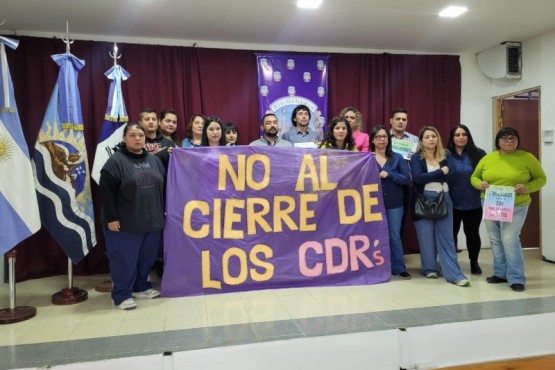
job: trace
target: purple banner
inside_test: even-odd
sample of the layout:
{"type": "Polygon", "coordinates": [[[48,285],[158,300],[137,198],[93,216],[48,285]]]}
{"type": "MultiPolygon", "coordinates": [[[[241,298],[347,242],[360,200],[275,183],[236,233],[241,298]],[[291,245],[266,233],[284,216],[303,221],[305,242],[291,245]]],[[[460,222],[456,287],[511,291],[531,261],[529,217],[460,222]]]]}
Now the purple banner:
{"type": "Polygon", "coordinates": [[[327,112],[328,91],[327,78],[328,57],[320,55],[272,54],[256,54],[258,70],[259,102],[259,109],[260,117],[267,113],[274,113],[278,118],[279,136],[292,128],[291,115],[295,107],[302,104],[307,106],[311,112],[311,119],[309,127],[320,134],[320,139],[322,139],[328,117],[327,112]]]}
{"type": "Polygon", "coordinates": [[[162,282],[162,295],[166,297],[197,295],[272,288],[331,285],[361,285],[385,282],[391,278],[388,232],[377,167],[373,154],[334,150],[299,149],[237,146],[231,147],[174,148],[168,172],[167,209],[164,254],[165,267],[162,282]]]}

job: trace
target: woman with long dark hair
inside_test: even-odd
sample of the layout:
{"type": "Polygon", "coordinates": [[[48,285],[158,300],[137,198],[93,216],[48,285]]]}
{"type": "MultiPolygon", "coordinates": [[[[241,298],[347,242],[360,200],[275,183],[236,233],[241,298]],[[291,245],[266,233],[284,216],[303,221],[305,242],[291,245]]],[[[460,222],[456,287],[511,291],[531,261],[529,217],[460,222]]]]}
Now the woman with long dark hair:
{"type": "Polygon", "coordinates": [[[459,124],[450,131],[448,146],[453,158],[455,166],[455,172],[452,179],[449,184],[449,191],[453,204],[453,234],[456,246],[457,244],[457,238],[462,222],[466,241],[472,274],[481,274],[482,272],[478,262],[478,258],[481,247],[481,240],[479,230],[482,217],[482,207],[480,197],[480,192],[471,185],[470,178],[479,161],[486,155],[485,151],[477,147],[467,126],[459,124]]]}
{"type": "Polygon", "coordinates": [[[162,133],[164,137],[174,142],[176,146],[181,146],[181,140],[177,136],[177,130],[178,120],[176,112],[171,109],[168,109],[161,112],[159,120],[160,124],[159,126],[162,133]]]}
{"type": "Polygon", "coordinates": [[[209,116],[202,130],[201,146],[225,146],[225,137],[222,124],[220,119],[216,116],[209,116]]]}
{"type": "Polygon", "coordinates": [[[238,128],[235,124],[230,122],[231,123],[226,123],[223,127],[224,132],[225,136],[226,146],[233,146],[240,145],[238,128]]]}
{"type": "Polygon", "coordinates": [[[339,116],[330,120],[327,129],[326,135],[320,145],[320,148],[327,149],[339,149],[344,150],[357,151],[357,150],[354,144],[351,127],[347,120],[343,116],[339,116]]]}

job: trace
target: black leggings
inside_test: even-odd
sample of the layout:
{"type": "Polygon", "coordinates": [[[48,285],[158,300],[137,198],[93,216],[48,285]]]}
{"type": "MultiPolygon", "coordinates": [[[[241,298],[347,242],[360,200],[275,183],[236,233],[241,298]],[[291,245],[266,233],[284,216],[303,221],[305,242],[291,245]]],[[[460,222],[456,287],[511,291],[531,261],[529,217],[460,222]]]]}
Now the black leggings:
{"type": "Polygon", "coordinates": [[[463,210],[453,209],[453,233],[456,246],[458,244],[457,237],[462,222],[463,224],[463,230],[466,237],[466,243],[470,261],[477,261],[481,246],[481,240],[479,232],[480,225],[482,218],[482,208],[471,210],[463,210]]]}

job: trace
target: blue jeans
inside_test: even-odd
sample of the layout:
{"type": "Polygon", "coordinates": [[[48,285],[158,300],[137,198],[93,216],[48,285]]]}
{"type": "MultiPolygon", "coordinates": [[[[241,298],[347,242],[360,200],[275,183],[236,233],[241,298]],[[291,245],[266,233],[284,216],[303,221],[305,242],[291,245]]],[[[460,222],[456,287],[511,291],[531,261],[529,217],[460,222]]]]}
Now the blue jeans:
{"type": "MultiPolygon", "coordinates": [[[[444,218],[435,220],[421,219],[414,222],[420,247],[420,252],[423,276],[430,272],[438,273],[437,260],[438,255],[443,274],[447,281],[452,282],[456,282],[466,278],[462,272],[457,260],[456,250],[453,235],[453,214],[452,201],[448,192],[445,192],[445,199],[447,204],[448,216],[444,218]]],[[[432,191],[424,191],[424,198],[434,200],[439,196],[439,193],[432,191]]]]}
{"type": "Polygon", "coordinates": [[[400,232],[403,215],[403,207],[398,207],[400,208],[386,209],[386,214],[389,233],[389,238],[391,262],[392,275],[396,275],[407,270],[404,263],[404,255],[400,232]]]}
{"type": "Polygon", "coordinates": [[[147,232],[145,233],[113,232],[105,227],[104,232],[106,244],[106,254],[109,260],[111,277],[113,282],[113,286],[111,295],[115,304],[118,305],[127,299],[132,297],[132,292],[141,292],[152,288],[152,284],[148,280],[149,273],[158,253],[162,231],[147,232]]]}
{"type": "Polygon", "coordinates": [[[498,221],[484,220],[485,225],[489,236],[493,257],[494,275],[501,278],[506,278],[509,284],[525,284],[524,267],[524,262],[522,248],[520,238],[521,229],[525,221],[528,209],[528,205],[524,206],[515,206],[514,209],[512,222],[502,222],[498,221]]]}

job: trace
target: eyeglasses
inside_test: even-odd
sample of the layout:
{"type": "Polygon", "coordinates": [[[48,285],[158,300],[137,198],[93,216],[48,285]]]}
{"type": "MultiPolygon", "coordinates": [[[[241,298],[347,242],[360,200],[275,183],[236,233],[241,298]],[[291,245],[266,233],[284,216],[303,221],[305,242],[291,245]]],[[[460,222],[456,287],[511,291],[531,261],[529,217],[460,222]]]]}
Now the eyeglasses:
{"type": "Polygon", "coordinates": [[[386,135],[376,135],[373,137],[377,140],[384,140],[388,138],[388,136],[386,135]]]}
{"type": "Polygon", "coordinates": [[[509,142],[509,141],[514,142],[518,141],[518,138],[514,136],[504,136],[499,138],[504,141],[509,142]]]}

